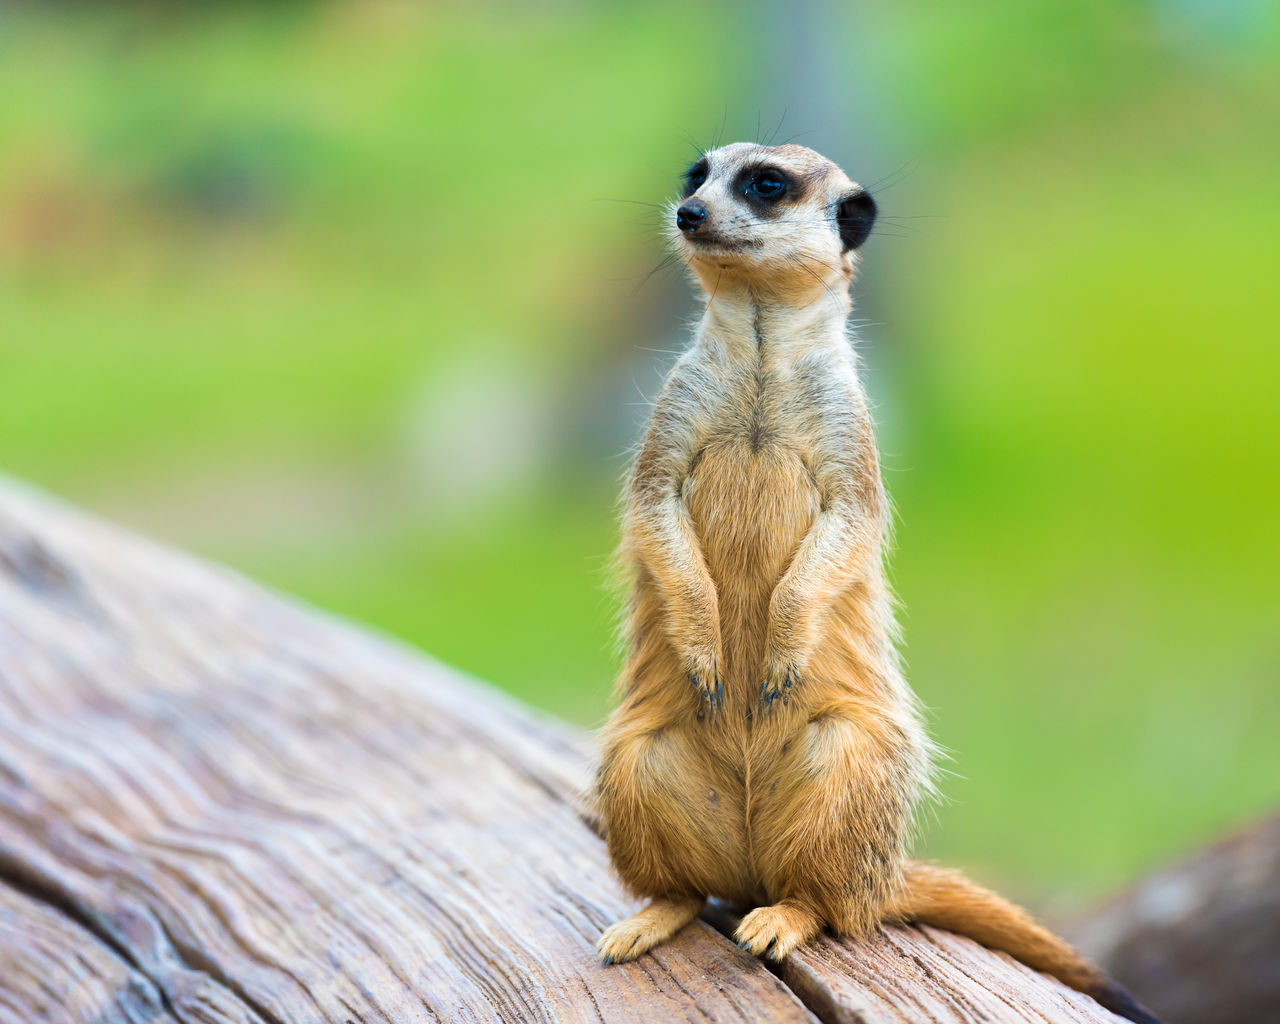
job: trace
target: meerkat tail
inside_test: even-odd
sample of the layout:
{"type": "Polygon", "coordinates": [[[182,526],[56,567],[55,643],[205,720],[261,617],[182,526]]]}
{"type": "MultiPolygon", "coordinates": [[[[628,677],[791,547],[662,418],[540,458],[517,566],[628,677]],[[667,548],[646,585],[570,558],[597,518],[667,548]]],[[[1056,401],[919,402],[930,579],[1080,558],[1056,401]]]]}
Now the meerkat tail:
{"type": "Polygon", "coordinates": [[[890,908],[889,920],[928,924],[972,938],[985,946],[1006,953],[1030,967],[1056,977],[1065,984],[1094,998],[1100,1005],[1137,1024],[1160,1024],[1159,1020],[1141,1007],[1126,991],[1064,941],[1036,922],[1025,910],[971,881],[956,871],[912,861],[905,865],[903,890],[890,908]]]}

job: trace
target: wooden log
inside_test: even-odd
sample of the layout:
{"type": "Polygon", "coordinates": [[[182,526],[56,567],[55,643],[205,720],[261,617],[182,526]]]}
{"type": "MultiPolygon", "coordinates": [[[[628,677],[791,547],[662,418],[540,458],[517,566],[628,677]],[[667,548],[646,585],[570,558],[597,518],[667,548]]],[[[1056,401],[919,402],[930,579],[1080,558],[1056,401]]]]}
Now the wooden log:
{"type": "Polygon", "coordinates": [[[716,908],[669,944],[632,964],[603,968],[592,953],[599,930],[635,907],[620,891],[580,797],[590,775],[585,738],[414,652],[268,594],[228,573],[147,543],[15,485],[0,483],[0,1021],[226,1022],[608,1021],[955,1022],[1014,1020],[1099,1022],[1118,1020],[1085,997],[971,942],[928,929],[894,928],[862,945],[824,939],[774,972],[724,937],[733,920],[716,908]]]}
{"type": "Polygon", "coordinates": [[[0,884],[0,995],[0,1020],[23,1022],[65,1020],[98,1021],[119,1020],[176,1024],[176,1019],[168,1012],[156,987],[119,954],[61,910],[26,895],[11,886],[0,884]]]}
{"type": "MultiPolygon", "coordinates": [[[[796,952],[778,967],[779,976],[825,1024],[916,1024],[920,1022],[1022,1021],[1083,1022],[1120,1020],[1089,998],[1007,957],[984,949],[966,938],[927,926],[884,926],[874,938],[856,944],[827,935],[796,952]]],[[[739,918],[729,910],[713,905],[705,916],[724,934],[732,934],[739,918]]]]}
{"type": "Polygon", "coordinates": [[[1078,924],[1074,931],[1077,941],[1168,1024],[1253,1024],[1280,1019],[1280,815],[1211,846],[1199,854],[1147,878],[1078,924]]]}

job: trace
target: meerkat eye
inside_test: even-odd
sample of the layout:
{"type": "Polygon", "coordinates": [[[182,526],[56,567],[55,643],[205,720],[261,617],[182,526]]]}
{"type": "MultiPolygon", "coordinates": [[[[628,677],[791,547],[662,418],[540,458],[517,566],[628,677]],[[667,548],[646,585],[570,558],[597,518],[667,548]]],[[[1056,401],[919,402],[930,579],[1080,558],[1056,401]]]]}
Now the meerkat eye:
{"type": "Polygon", "coordinates": [[[686,172],[684,196],[688,197],[698,190],[706,182],[708,175],[708,165],[704,159],[695,164],[686,172]]]}
{"type": "Polygon", "coordinates": [[[786,183],[775,172],[765,171],[756,175],[749,180],[746,191],[754,195],[768,199],[774,199],[780,197],[786,189],[786,183]]]}

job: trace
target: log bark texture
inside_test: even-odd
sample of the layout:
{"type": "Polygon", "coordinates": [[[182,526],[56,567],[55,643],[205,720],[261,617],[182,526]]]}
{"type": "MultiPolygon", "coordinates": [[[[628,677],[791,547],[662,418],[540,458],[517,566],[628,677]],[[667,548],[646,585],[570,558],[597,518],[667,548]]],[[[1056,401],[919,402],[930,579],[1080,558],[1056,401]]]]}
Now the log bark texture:
{"type": "Polygon", "coordinates": [[[1080,923],[1074,932],[1079,944],[1168,1024],[1254,1024],[1280,1020],[1280,815],[1214,845],[1194,857],[1147,878],[1080,923]]]}
{"type": "Polygon", "coordinates": [[[603,968],[592,953],[600,929],[635,908],[620,890],[580,797],[590,778],[585,738],[422,656],[267,593],[227,572],[160,548],[13,484],[0,483],[0,1022],[244,1023],[478,1021],[950,1022],[1003,1021],[1099,1022],[1119,1020],[1086,997],[972,942],[929,929],[891,928],[864,944],[824,938],[773,972],[724,936],[732,916],[716,907],[668,945],[632,964],[603,968]]]}

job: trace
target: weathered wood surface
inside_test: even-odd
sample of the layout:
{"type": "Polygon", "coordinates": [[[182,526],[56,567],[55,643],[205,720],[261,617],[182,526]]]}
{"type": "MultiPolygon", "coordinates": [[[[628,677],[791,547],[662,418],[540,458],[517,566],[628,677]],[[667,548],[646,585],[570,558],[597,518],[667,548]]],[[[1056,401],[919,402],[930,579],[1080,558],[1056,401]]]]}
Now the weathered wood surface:
{"type": "Polygon", "coordinates": [[[725,938],[726,912],[713,910],[668,945],[632,964],[602,968],[591,948],[601,927],[634,908],[619,890],[579,799],[590,773],[584,739],[425,658],[270,595],[234,576],[154,546],[11,484],[0,483],[0,1021],[199,1022],[635,1021],[924,1022],[1119,1020],[1082,995],[966,940],[927,929],[896,928],[858,947],[827,938],[774,972],[725,938]]]}
{"type": "Polygon", "coordinates": [[[1280,815],[1214,845],[1193,858],[1147,878],[1080,923],[1075,936],[1115,977],[1169,1024],[1252,1024],[1280,1020],[1280,815]]]}

